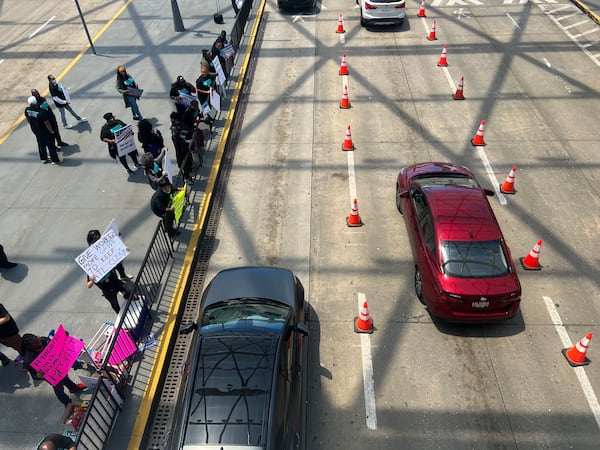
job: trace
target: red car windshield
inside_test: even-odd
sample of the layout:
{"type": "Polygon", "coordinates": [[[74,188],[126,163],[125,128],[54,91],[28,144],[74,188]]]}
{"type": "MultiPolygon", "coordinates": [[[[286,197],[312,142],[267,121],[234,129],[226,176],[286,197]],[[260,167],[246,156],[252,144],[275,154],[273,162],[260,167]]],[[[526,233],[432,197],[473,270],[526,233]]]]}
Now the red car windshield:
{"type": "Polygon", "coordinates": [[[510,270],[500,239],[490,241],[441,241],[441,266],[443,273],[449,276],[460,278],[490,278],[503,276],[508,274],[510,270]]]}
{"type": "Polygon", "coordinates": [[[458,173],[426,173],[428,174],[417,175],[412,178],[412,180],[419,184],[424,190],[441,186],[457,186],[478,188],[479,186],[476,180],[464,174],[458,173]]]}

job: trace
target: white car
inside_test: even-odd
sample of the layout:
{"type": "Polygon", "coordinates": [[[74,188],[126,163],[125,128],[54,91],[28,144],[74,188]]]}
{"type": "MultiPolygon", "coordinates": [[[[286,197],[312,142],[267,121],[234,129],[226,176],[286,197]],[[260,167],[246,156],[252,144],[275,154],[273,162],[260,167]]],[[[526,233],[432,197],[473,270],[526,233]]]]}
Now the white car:
{"type": "Polygon", "coordinates": [[[361,26],[365,26],[376,23],[383,24],[402,24],[406,15],[406,5],[405,0],[356,0],[358,5],[360,6],[361,22],[361,26]]]}

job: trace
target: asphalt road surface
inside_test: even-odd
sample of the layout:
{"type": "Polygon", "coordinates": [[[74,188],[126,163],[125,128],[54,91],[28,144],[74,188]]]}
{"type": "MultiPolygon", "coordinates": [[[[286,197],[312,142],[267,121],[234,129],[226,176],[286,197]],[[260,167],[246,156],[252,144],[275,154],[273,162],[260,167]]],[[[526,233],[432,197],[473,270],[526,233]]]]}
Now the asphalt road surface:
{"type": "MultiPolygon", "coordinates": [[[[597,265],[599,220],[597,119],[600,115],[598,64],[581,35],[576,43],[571,37],[597,26],[568,3],[564,2],[436,1],[427,7],[427,18],[417,18],[418,2],[408,2],[406,23],[398,28],[360,28],[358,11],[352,2],[332,1],[322,3],[314,14],[282,14],[268,3],[248,100],[210,271],[246,264],[282,265],[296,271],[306,286],[312,308],[308,403],[307,449],[469,449],[598,448],[600,417],[596,396],[600,388],[599,362],[575,370],[569,366],[560,352],[590,332],[598,334],[600,321],[597,265]],[[402,166],[428,160],[450,161],[468,166],[485,186],[495,190],[517,164],[515,196],[498,195],[490,199],[516,262],[542,238],[541,271],[527,272],[518,267],[523,288],[522,313],[512,321],[490,326],[455,326],[434,322],[413,293],[414,268],[404,226],[394,202],[395,179],[402,166]],[[367,299],[376,332],[368,336],[354,334],[353,325],[361,298],[367,299]],[[345,221],[356,197],[364,227],[347,228],[345,221]],[[485,147],[475,148],[469,143],[482,120],[486,120],[485,147]],[[349,124],[356,151],[340,151],[349,124]],[[451,98],[462,75],[465,79],[464,102],[451,98]],[[339,109],[344,83],[348,84],[351,109],[339,109]],[[448,44],[448,68],[437,67],[443,45],[448,44]],[[338,76],[343,52],[347,55],[349,77],[338,76]],[[437,20],[437,41],[426,40],[433,19],[437,20]],[[345,35],[336,34],[339,13],[343,13],[345,35]]],[[[593,341],[588,356],[593,360],[597,350],[593,341]]]]}

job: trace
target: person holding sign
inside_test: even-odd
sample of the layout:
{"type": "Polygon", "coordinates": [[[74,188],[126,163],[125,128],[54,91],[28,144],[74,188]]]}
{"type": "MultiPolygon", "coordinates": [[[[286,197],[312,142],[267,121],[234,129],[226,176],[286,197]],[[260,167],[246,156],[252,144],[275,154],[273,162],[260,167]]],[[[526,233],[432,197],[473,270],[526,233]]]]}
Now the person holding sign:
{"type": "MultiPolygon", "coordinates": [[[[108,151],[111,158],[116,160],[118,153],[117,142],[115,136],[115,132],[116,132],[127,125],[120,120],[114,117],[113,113],[109,112],[103,115],[103,117],[106,121],[101,130],[100,135],[100,139],[108,144],[108,151]]],[[[119,160],[129,175],[136,173],[129,168],[126,157],[129,156],[135,164],[136,168],[140,165],[137,158],[137,149],[134,149],[126,155],[119,156],[119,160]]]]}
{"type": "MultiPolygon", "coordinates": [[[[22,336],[23,360],[23,366],[30,374],[34,380],[44,380],[44,373],[33,368],[32,364],[36,359],[48,345],[50,343],[50,339],[46,337],[40,337],[33,334],[27,333],[22,336]]],[[[86,389],[85,384],[81,383],[77,384],[66,375],[65,377],[53,386],[54,392],[59,401],[66,407],[71,403],[71,398],[64,391],[65,387],[68,388],[70,393],[77,393],[86,389]]]]}
{"type": "Polygon", "coordinates": [[[143,118],[138,106],[137,102],[143,92],[138,86],[133,77],[127,73],[125,66],[119,66],[116,75],[116,85],[118,92],[122,94],[126,108],[131,107],[133,115],[133,120],[140,120],[143,118]]]}
{"type": "Polygon", "coordinates": [[[179,75],[174,83],[171,84],[170,93],[170,98],[174,100],[176,108],[180,118],[182,117],[185,110],[190,101],[190,97],[193,98],[192,94],[195,94],[196,88],[192,84],[185,80],[183,76],[179,75]]]}
{"type": "Polygon", "coordinates": [[[151,199],[151,209],[155,215],[161,218],[168,234],[171,239],[172,239],[180,233],[175,228],[175,210],[173,206],[173,187],[167,178],[159,180],[159,189],[156,190],[151,199]]]}

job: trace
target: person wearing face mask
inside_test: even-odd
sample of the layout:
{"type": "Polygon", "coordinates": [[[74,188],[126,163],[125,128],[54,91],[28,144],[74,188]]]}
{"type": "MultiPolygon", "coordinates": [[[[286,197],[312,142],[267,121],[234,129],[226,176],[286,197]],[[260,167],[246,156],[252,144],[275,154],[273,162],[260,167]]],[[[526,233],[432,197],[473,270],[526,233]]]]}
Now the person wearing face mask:
{"type": "Polygon", "coordinates": [[[87,119],[78,115],[73,109],[71,105],[71,99],[68,91],[60,82],[59,84],[53,74],[49,74],[47,77],[49,81],[49,90],[55,104],[60,112],[62,124],[64,128],[72,128],[72,125],[67,123],[65,111],[67,111],[76,119],[78,123],[82,123],[87,122],[87,119]]]}
{"type": "Polygon", "coordinates": [[[118,150],[114,132],[127,125],[120,120],[115,118],[111,112],[102,115],[106,122],[102,127],[100,134],[100,139],[108,144],[109,155],[116,160],[117,156],[122,165],[127,171],[129,175],[133,175],[135,173],[128,165],[126,156],[128,155],[134,163],[136,168],[140,166],[137,157],[138,153],[136,148],[126,155],[120,156],[118,154],[118,150]]]}

